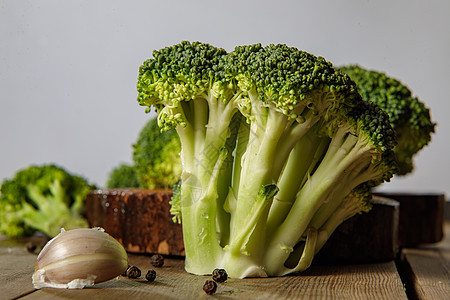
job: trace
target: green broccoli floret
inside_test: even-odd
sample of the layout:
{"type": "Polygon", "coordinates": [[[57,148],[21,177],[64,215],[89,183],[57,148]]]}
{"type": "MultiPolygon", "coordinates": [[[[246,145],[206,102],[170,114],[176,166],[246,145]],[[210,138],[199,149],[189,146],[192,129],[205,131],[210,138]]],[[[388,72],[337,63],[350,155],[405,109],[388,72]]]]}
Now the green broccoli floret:
{"type": "Polygon", "coordinates": [[[17,237],[29,235],[36,231],[40,231],[51,237],[56,236],[63,227],[68,230],[88,226],[85,216],[85,197],[96,186],[89,184],[84,178],[69,173],[64,169],[53,164],[46,164],[38,166],[30,166],[17,172],[12,179],[5,179],[2,183],[0,193],[0,232],[8,236],[17,237]]]}
{"type": "Polygon", "coordinates": [[[128,164],[122,163],[116,167],[109,173],[106,185],[106,187],[111,189],[114,188],[139,188],[140,184],[134,166],[128,164]]]}
{"type": "Polygon", "coordinates": [[[430,110],[418,98],[413,96],[411,90],[400,81],[389,76],[382,72],[366,69],[358,65],[340,66],[340,70],[346,73],[356,82],[358,90],[364,100],[373,102],[380,106],[389,116],[391,121],[392,126],[396,133],[398,144],[394,149],[398,165],[397,175],[405,175],[413,171],[414,167],[413,157],[425,146],[430,142],[432,133],[435,133],[435,124],[431,119],[430,110]]]}
{"type": "Polygon", "coordinates": [[[139,186],[145,188],[170,188],[181,179],[181,161],[180,156],[181,146],[179,138],[175,130],[169,130],[162,133],[158,125],[156,118],[152,118],[146,124],[141,131],[137,140],[133,147],[133,166],[139,182],[139,186]]]}
{"type": "Polygon", "coordinates": [[[283,44],[263,46],[259,44],[236,47],[232,53],[201,42],[183,42],[154,52],[140,67],[137,86],[139,105],[157,108],[158,124],[163,130],[175,129],[180,137],[182,166],[181,187],[173,202],[173,210],[182,222],[187,271],[196,274],[209,274],[216,268],[225,269],[230,277],[277,276],[305,270],[333,230],[348,217],[369,209],[370,187],[391,178],[395,169],[392,149],[396,142],[387,114],[376,106],[362,100],[354,83],[348,75],[337,71],[325,59],[283,44]]]}
{"type": "Polygon", "coordinates": [[[173,193],[170,201],[171,209],[170,207],[170,212],[173,216],[173,222],[181,224],[181,181],[179,181],[172,187],[172,191],[173,193]]]}
{"type": "Polygon", "coordinates": [[[111,171],[108,175],[106,186],[108,188],[146,188],[150,189],[159,188],[171,188],[180,180],[181,174],[181,161],[180,156],[181,146],[179,138],[175,130],[170,130],[162,132],[157,123],[157,118],[151,118],[140,131],[137,141],[133,145],[133,151],[132,156],[133,160],[132,164],[120,164],[111,171]]]}

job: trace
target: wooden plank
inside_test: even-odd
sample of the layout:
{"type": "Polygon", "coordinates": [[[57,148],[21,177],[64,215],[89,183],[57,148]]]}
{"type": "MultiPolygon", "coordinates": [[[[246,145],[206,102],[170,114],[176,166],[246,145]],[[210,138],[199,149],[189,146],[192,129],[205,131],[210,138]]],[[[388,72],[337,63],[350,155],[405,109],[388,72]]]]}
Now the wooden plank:
{"type": "MultiPolygon", "coordinates": [[[[290,276],[270,278],[229,279],[226,283],[219,284],[215,297],[220,299],[225,298],[248,299],[407,299],[394,263],[389,262],[377,264],[334,266],[314,266],[309,270],[297,276],[290,276]]],[[[166,259],[165,265],[161,268],[154,268],[157,272],[156,282],[146,282],[144,275],[151,266],[149,256],[143,255],[130,255],[130,262],[140,268],[143,274],[140,279],[132,280],[123,277],[88,288],[81,290],[64,290],[45,288],[28,295],[23,299],[105,299],[105,300],[126,298],[131,299],[207,299],[208,295],[203,292],[202,286],[209,276],[198,276],[186,273],[184,269],[184,261],[180,259],[166,259]]]]}
{"type": "Polygon", "coordinates": [[[442,242],[435,245],[413,249],[403,249],[402,256],[402,261],[405,267],[407,273],[407,279],[410,283],[409,293],[411,293],[411,296],[420,299],[450,299],[450,235],[450,220],[445,223],[445,230],[447,234],[445,238],[442,242]]]}
{"type": "Polygon", "coordinates": [[[34,270],[36,259],[36,255],[30,254],[26,249],[25,243],[18,243],[14,241],[10,241],[0,240],[0,299],[12,299],[35,291],[32,285],[31,277],[34,270]]]}

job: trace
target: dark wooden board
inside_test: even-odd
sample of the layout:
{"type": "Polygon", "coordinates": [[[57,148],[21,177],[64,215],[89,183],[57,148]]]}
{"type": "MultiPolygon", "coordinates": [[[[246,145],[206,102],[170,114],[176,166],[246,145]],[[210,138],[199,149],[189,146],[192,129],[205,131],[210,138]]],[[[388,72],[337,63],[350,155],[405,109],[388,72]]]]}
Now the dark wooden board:
{"type": "Polygon", "coordinates": [[[399,202],[400,207],[398,241],[399,247],[416,247],[420,245],[440,242],[444,235],[443,231],[445,211],[445,203],[446,205],[445,195],[441,193],[409,193],[393,192],[389,193],[376,193],[378,196],[392,199],[399,202]]]}
{"type": "Polygon", "coordinates": [[[389,261],[395,259],[399,251],[398,240],[399,203],[389,199],[376,196],[372,199],[372,209],[367,213],[358,214],[347,220],[339,226],[315,258],[315,263],[324,264],[368,263],[389,261]]]}

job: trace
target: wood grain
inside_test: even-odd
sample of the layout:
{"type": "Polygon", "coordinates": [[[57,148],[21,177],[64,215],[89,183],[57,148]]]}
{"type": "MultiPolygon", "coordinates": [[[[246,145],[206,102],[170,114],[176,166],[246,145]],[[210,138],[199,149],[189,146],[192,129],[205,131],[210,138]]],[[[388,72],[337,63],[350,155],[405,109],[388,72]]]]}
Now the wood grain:
{"type": "MultiPolygon", "coordinates": [[[[402,256],[402,260],[408,274],[411,287],[411,294],[419,299],[428,299],[432,300],[439,299],[450,299],[450,236],[447,234],[445,239],[440,243],[436,245],[412,249],[403,249],[402,256]]],[[[450,221],[445,224],[445,231],[450,234],[450,221]]]]}
{"type": "MultiPolygon", "coordinates": [[[[219,285],[215,295],[209,296],[202,291],[203,283],[211,277],[188,274],[184,270],[184,259],[166,257],[165,265],[161,268],[155,268],[158,274],[155,282],[147,282],[144,277],[148,269],[152,268],[149,255],[141,254],[129,254],[130,263],[139,267],[143,273],[141,278],[133,280],[122,277],[81,290],[54,289],[48,288],[34,290],[31,282],[36,256],[27,252],[23,243],[0,240],[0,299],[106,299],[208,299],[212,297],[219,299],[405,299],[408,298],[394,262],[367,264],[327,266],[323,265],[315,265],[303,273],[293,276],[270,278],[231,279],[219,285]]],[[[403,261],[409,265],[409,281],[405,282],[407,290],[414,290],[413,294],[409,292],[410,299],[450,299],[449,273],[450,265],[450,236],[440,243],[415,249],[403,249],[403,261]]],[[[446,222],[446,232],[450,231],[450,223],[446,222]]]]}
{"type": "Polygon", "coordinates": [[[0,299],[12,299],[29,293],[34,291],[31,280],[31,276],[34,271],[34,268],[36,259],[36,255],[28,253],[25,246],[26,244],[21,242],[0,240],[0,299]]]}
{"type": "MultiPolygon", "coordinates": [[[[214,298],[223,299],[233,298],[238,299],[407,299],[393,261],[389,263],[330,267],[321,266],[313,267],[308,271],[299,275],[273,278],[262,278],[230,279],[219,285],[214,298]]],[[[180,259],[166,259],[165,265],[161,268],[154,268],[157,272],[156,282],[146,282],[143,276],[151,266],[149,256],[141,255],[130,255],[130,262],[140,268],[143,274],[140,279],[133,280],[122,277],[111,281],[99,284],[92,288],[80,290],[61,290],[45,288],[28,295],[23,299],[120,299],[124,298],[133,299],[206,299],[210,297],[203,292],[202,286],[209,276],[198,276],[186,273],[183,266],[184,261],[180,259]]]]}

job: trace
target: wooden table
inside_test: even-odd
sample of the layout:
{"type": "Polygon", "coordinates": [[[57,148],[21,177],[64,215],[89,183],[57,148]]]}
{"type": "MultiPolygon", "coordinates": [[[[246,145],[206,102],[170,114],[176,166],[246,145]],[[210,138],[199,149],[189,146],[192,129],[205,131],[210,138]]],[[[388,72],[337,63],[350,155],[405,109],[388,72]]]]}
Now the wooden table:
{"type": "MultiPolygon", "coordinates": [[[[155,268],[157,275],[155,282],[147,282],[144,277],[146,272],[151,266],[149,256],[129,254],[130,264],[138,266],[142,271],[143,277],[133,280],[122,277],[80,290],[71,290],[46,288],[39,290],[34,289],[31,282],[36,256],[27,252],[24,242],[4,240],[0,241],[0,299],[134,299],[206,299],[210,297],[221,299],[233,298],[238,299],[410,299],[450,299],[450,237],[447,235],[445,240],[435,245],[414,249],[403,249],[397,261],[374,264],[327,266],[315,265],[301,275],[270,278],[231,279],[219,285],[216,293],[212,296],[206,295],[202,289],[203,283],[210,277],[187,274],[183,268],[183,259],[166,258],[163,268],[155,268]]],[[[450,232],[450,222],[446,221],[446,232],[450,232]]]]}

